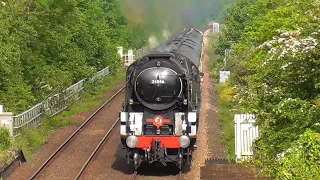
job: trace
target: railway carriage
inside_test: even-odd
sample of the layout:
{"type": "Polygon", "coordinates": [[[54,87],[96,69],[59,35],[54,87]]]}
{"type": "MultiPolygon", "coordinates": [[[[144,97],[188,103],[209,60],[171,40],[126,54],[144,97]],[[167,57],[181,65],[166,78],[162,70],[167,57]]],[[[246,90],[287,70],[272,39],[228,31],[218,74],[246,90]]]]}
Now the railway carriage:
{"type": "Polygon", "coordinates": [[[170,162],[175,163],[181,169],[187,164],[189,164],[192,157],[192,153],[196,148],[197,133],[201,100],[201,78],[203,75],[201,61],[202,57],[203,33],[195,28],[188,27],[177,33],[168,40],[151,51],[150,53],[131,64],[127,69],[126,76],[125,99],[119,115],[121,122],[120,130],[122,147],[126,149],[126,157],[129,164],[132,160],[136,170],[142,162],[150,163],[155,162],[160,162],[165,166],[170,162]]]}

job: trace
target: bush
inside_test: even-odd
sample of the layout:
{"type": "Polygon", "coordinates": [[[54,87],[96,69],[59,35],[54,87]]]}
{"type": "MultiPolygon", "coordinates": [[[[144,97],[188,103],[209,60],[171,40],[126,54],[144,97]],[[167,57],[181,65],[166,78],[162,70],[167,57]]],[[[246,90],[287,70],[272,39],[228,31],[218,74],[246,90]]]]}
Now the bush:
{"type": "Polygon", "coordinates": [[[230,102],[232,101],[232,87],[227,83],[223,83],[218,87],[219,95],[220,95],[220,99],[221,101],[230,102]]]}
{"type": "Polygon", "coordinates": [[[254,141],[254,165],[260,169],[260,175],[268,176],[274,179],[319,179],[319,136],[320,128],[318,124],[320,117],[320,90],[319,81],[320,67],[319,58],[320,48],[319,44],[320,34],[319,24],[320,20],[315,15],[320,13],[320,4],[309,0],[298,0],[294,1],[286,0],[281,1],[273,0],[240,0],[235,3],[227,17],[219,41],[219,51],[221,56],[226,48],[231,48],[231,53],[225,68],[232,72],[229,81],[234,91],[231,108],[238,112],[246,112],[256,114],[257,119],[255,125],[259,126],[259,138],[254,141]],[[310,128],[312,132],[306,130],[310,128]]]}
{"type": "Polygon", "coordinates": [[[292,148],[286,152],[284,156],[280,161],[277,167],[277,178],[280,179],[320,179],[320,134],[310,130],[307,130],[295,144],[292,148]]]}
{"type": "Polygon", "coordinates": [[[9,131],[8,130],[8,129],[1,127],[0,128],[0,150],[6,150],[11,146],[12,142],[9,131]]]}

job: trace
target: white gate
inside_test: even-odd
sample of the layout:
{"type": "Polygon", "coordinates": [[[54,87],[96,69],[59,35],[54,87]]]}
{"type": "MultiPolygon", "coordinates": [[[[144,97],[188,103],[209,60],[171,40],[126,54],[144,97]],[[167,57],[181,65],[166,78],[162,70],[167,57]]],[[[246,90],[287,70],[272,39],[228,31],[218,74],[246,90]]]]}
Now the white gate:
{"type": "Polygon", "coordinates": [[[258,126],[252,126],[255,121],[255,115],[253,114],[235,114],[234,118],[235,128],[235,149],[236,159],[238,160],[242,160],[246,159],[251,156],[253,156],[252,146],[253,142],[253,140],[259,136],[259,131],[258,126]]]}

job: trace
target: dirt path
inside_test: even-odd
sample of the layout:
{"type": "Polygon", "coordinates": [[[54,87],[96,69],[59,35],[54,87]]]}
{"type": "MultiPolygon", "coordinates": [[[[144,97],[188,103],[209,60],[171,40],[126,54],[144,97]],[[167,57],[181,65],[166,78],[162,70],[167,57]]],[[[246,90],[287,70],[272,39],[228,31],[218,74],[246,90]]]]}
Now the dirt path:
{"type": "Polygon", "coordinates": [[[198,148],[194,153],[192,163],[191,170],[184,175],[184,179],[193,180],[200,179],[200,167],[204,164],[206,159],[210,157],[210,148],[208,142],[213,142],[215,147],[211,152],[218,155],[222,158],[224,155],[223,144],[222,145],[220,134],[221,134],[221,130],[218,124],[218,106],[217,95],[213,92],[212,88],[213,80],[209,78],[209,71],[210,73],[209,64],[210,58],[207,54],[207,50],[209,46],[209,37],[206,36],[211,32],[208,29],[204,34],[204,54],[203,65],[204,79],[204,83],[202,87],[202,102],[200,116],[200,121],[197,140],[198,148]],[[209,132],[215,132],[214,134],[210,134],[209,132]],[[208,140],[214,137],[214,140],[208,140]]]}

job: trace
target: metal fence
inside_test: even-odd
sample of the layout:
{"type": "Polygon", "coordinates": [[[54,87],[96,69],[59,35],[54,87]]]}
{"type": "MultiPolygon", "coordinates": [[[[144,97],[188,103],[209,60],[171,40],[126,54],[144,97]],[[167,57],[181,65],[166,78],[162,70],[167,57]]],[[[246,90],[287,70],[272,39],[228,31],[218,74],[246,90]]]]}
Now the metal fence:
{"type": "Polygon", "coordinates": [[[51,115],[53,116],[59,113],[64,110],[75,100],[79,99],[81,91],[84,89],[84,86],[87,81],[95,81],[109,74],[109,67],[106,67],[98,72],[91,78],[81,80],[63,91],[50,97],[26,111],[20,114],[13,117],[13,137],[17,137],[20,133],[22,128],[33,128],[38,127],[41,123],[41,117],[45,114],[51,115]]]}

